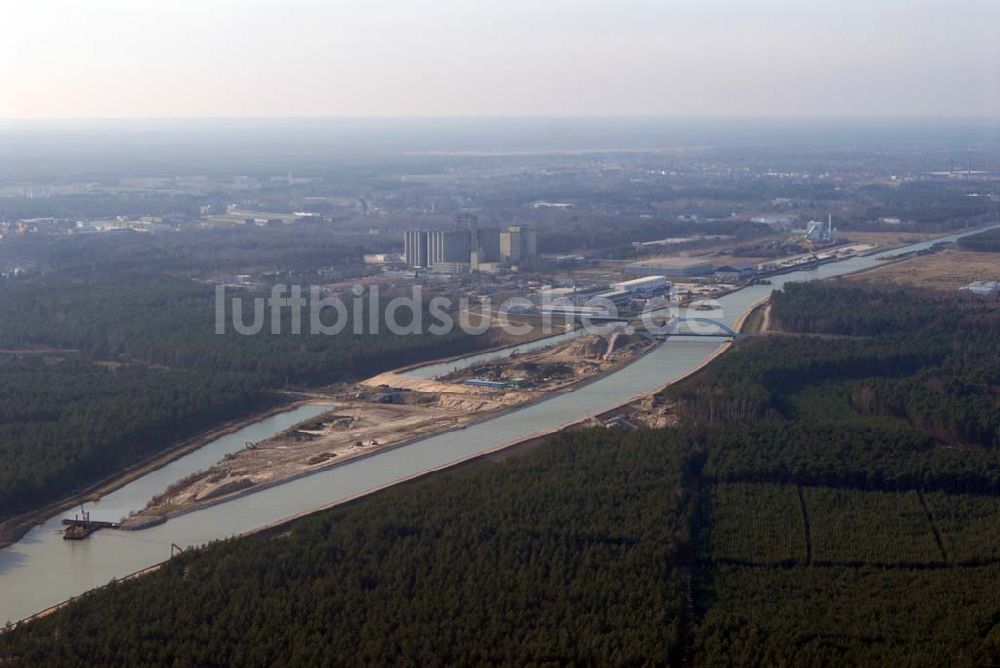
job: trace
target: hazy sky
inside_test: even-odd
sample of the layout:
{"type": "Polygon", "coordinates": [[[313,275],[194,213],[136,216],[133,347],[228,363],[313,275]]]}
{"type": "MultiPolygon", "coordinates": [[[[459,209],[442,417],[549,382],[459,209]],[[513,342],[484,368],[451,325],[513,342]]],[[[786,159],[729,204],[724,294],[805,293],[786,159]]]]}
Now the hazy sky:
{"type": "Polygon", "coordinates": [[[248,116],[597,116],[630,115],[789,116],[1000,116],[1000,0],[31,0],[0,0],[0,118],[248,116]]]}

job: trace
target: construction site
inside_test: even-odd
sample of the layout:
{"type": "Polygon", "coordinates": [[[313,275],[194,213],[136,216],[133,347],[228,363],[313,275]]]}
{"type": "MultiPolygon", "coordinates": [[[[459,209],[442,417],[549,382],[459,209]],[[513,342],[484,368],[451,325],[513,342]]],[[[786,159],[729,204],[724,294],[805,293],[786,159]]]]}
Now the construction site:
{"type": "Polygon", "coordinates": [[[527,353],[512,355],[454,371],[434,379],[425,379],[403,372],[387,372],[330,393],[327,398],[317,398],[315,402],[329,407],[329,411],[258,443],[247,442],[241,450],[229,454],[212,467],[175,482],[149,502],[145,509],[123,520],[121,529],[141,529],[161,523],[165,518],[250,493],[365,456],[436,434],[466,427],[474,423],[597,378],[632,361],[656,345],[655,341],[618,329],[603,335],[585,335],[553,347],[527,353]]]}

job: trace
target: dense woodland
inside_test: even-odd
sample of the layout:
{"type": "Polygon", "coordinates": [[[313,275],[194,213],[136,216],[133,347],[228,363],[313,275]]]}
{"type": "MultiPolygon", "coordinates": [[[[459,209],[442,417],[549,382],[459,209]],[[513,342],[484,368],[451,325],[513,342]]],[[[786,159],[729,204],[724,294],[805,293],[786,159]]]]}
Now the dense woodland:
{"type": "Polygon", "coordinates": [[[1000,491],[1000,358],[1000,310],[995,302],[981,298],[845,285],[835,287],[810,283],[789,285],[773,298],[772,321],[787,332],[808,332],[808,336],[779,335],[752,339],[737,347],[696,378],[672,387],[667,393],[694,431],[711,431],[706,472],[721,480],[754,480],[899,488],[918,485],[950,491],[1000,491]]]}
{"type": "Polygon", "coordinates": [[[679,427],[660,430],[587,429],[563,434],[509,456],[489,458],[400,486],[253,537],[215,544],[173,559],[158,573],[97,591],[57,613],[0,636],[0,658],[25,665],[101,663],[220,664],[552,662],[722,665],[817,664],[983,665],[1000,660],[1000,510],[997,447],[997,305],[993,302],[895,290],[812,284],[788,286],[774,298],[773,318],[787,333],[746,339],[703,371],[667,392],[682,418],[679,427]]]}
{"type": "Polygon", "coordinates": [[[176,440],[280,401],[277,395],[266,392],[265,378],[260,375],[227,372],[203,373],[185,369],[167,369],[141,364],[103,364],[84,356],[0,356],[0,462],[0,517],[81,489],[85,485],[151,455],[176,440]]]}
{"type": "MultiPolygon", "coordinates": [[[[325,383],[414,361],[412,351],[419,350],[418,359],[444,356],[485,345],[485,341],[468,340],[459,330],[445,336],[426,334],[394,335],[382,325],[376,333],[368,324],[369,298],[361,298],[363,335],[354,335],[352,294],[343,298],[348,307],[346,325],[337,335],[310,334],[310,310],[303,307],[300,334],[292,334],[290,309],[283,308],[279,334],[271,334],[269,311],[260,335],[240,335],[231,323],[232,302],[227,302],[226,334],[215,334],[215,286],[188,280],[117,275],[81,280],[48,277],[0,290],[0,309],[13,316],[0,321],[0,349],[29,350],[40,348],[71,349],[94,358],[144,362],[173,368],[197,369],[203,371],[234,371],[266,375],[269,383],[278,386],[325,383]]],[[[242,321],[253,322],[252,299],[268,296],[269,292],[238,292],[230,289],[226,298],[240,297],[244,313],[242,321]]],[[[337,315],[330,309],[322,315],[324,324],[333,325],[337,315]]],[[[399,325],[408,324],[408,311],[398,310],[399,325]]],[[[384,312],[384,297],[378,311],[384,312]]]]}
{"type": "MultiPolygon", "coordinates": [[[[308,335],[309,312],[305,309],[303,335],[292,334],[287,308],[280,335],[240,336],[229,324],[225,335],[216,335],[214,286],[187,279],[108,270],[100,272],[58,272],[0,288],[0,373],[5,381],[0,389],[0,519],[64,496],[160,451],[173,442],[235,417],[242,417],[283,400],[275,391],[315,386],[371,375],[394,367],[490,346],[491,336],[468,336],[458,330],[446,336],[378,334],[354,336],[350,321],[340,335],[308,335]]],[[[250,299],[244,299],[244,310],[251,310],[250,299]]]]}
{"type": "Polygon", "coordinates": [[[499,463],[489,461],[403,486],[246,541],[219,543],[206,552],[173,559],[164,570],[140,581],[112,586],[58,615],[16,633],[0,636],[0,658],[15,656],[26,665],[76,664],[152,663],[162,665],[333,665],[345,663],[377,664],[536,663],[574,657],[588,663],[638,663],[650,658],[662,664],[676,657],[680,646],[683,580],[673,564],[689,532],[691,505],[685,489],[688,464],[678,443],[665,443],[661,434],[630,435],[594,431],[584,435],[557,438],[531,454],[499,463]],[[56,632],[66,641],[48,643],[56,632]]]}

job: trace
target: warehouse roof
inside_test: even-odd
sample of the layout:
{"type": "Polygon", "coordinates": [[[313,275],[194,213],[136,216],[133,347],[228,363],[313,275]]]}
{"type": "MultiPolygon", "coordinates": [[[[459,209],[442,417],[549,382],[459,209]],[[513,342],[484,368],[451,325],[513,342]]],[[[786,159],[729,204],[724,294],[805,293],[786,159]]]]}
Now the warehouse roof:
{"type": "Polygon", "coordinates": [[[637,261],[629,264],[628,266],[643,267],[647,267],[651,268],[664,266],[675,267],[686,267],[708,265],[712,263],[704,259],[688,257],[664,257],[637,261]]]}

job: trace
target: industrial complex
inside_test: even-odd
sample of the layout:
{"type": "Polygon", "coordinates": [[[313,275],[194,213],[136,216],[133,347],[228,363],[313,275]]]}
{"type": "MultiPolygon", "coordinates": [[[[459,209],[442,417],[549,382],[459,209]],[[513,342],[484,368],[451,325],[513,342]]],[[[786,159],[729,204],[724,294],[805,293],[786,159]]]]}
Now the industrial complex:
{"type": "Polygon", "coordinates": [[[538,255],[535,229],[520,225],[512,225],[503,230],[479,227],[477,217],[471,214],[461,214],[455,218],[457,223],[465,226],[447,230],[429,230],[413,229],[405,231],[404,242],[404,259],[407,267],[430,269],[437,272],[451,274],[495,270],[500,264],[511,265],[530,260],[538,255]]]}

